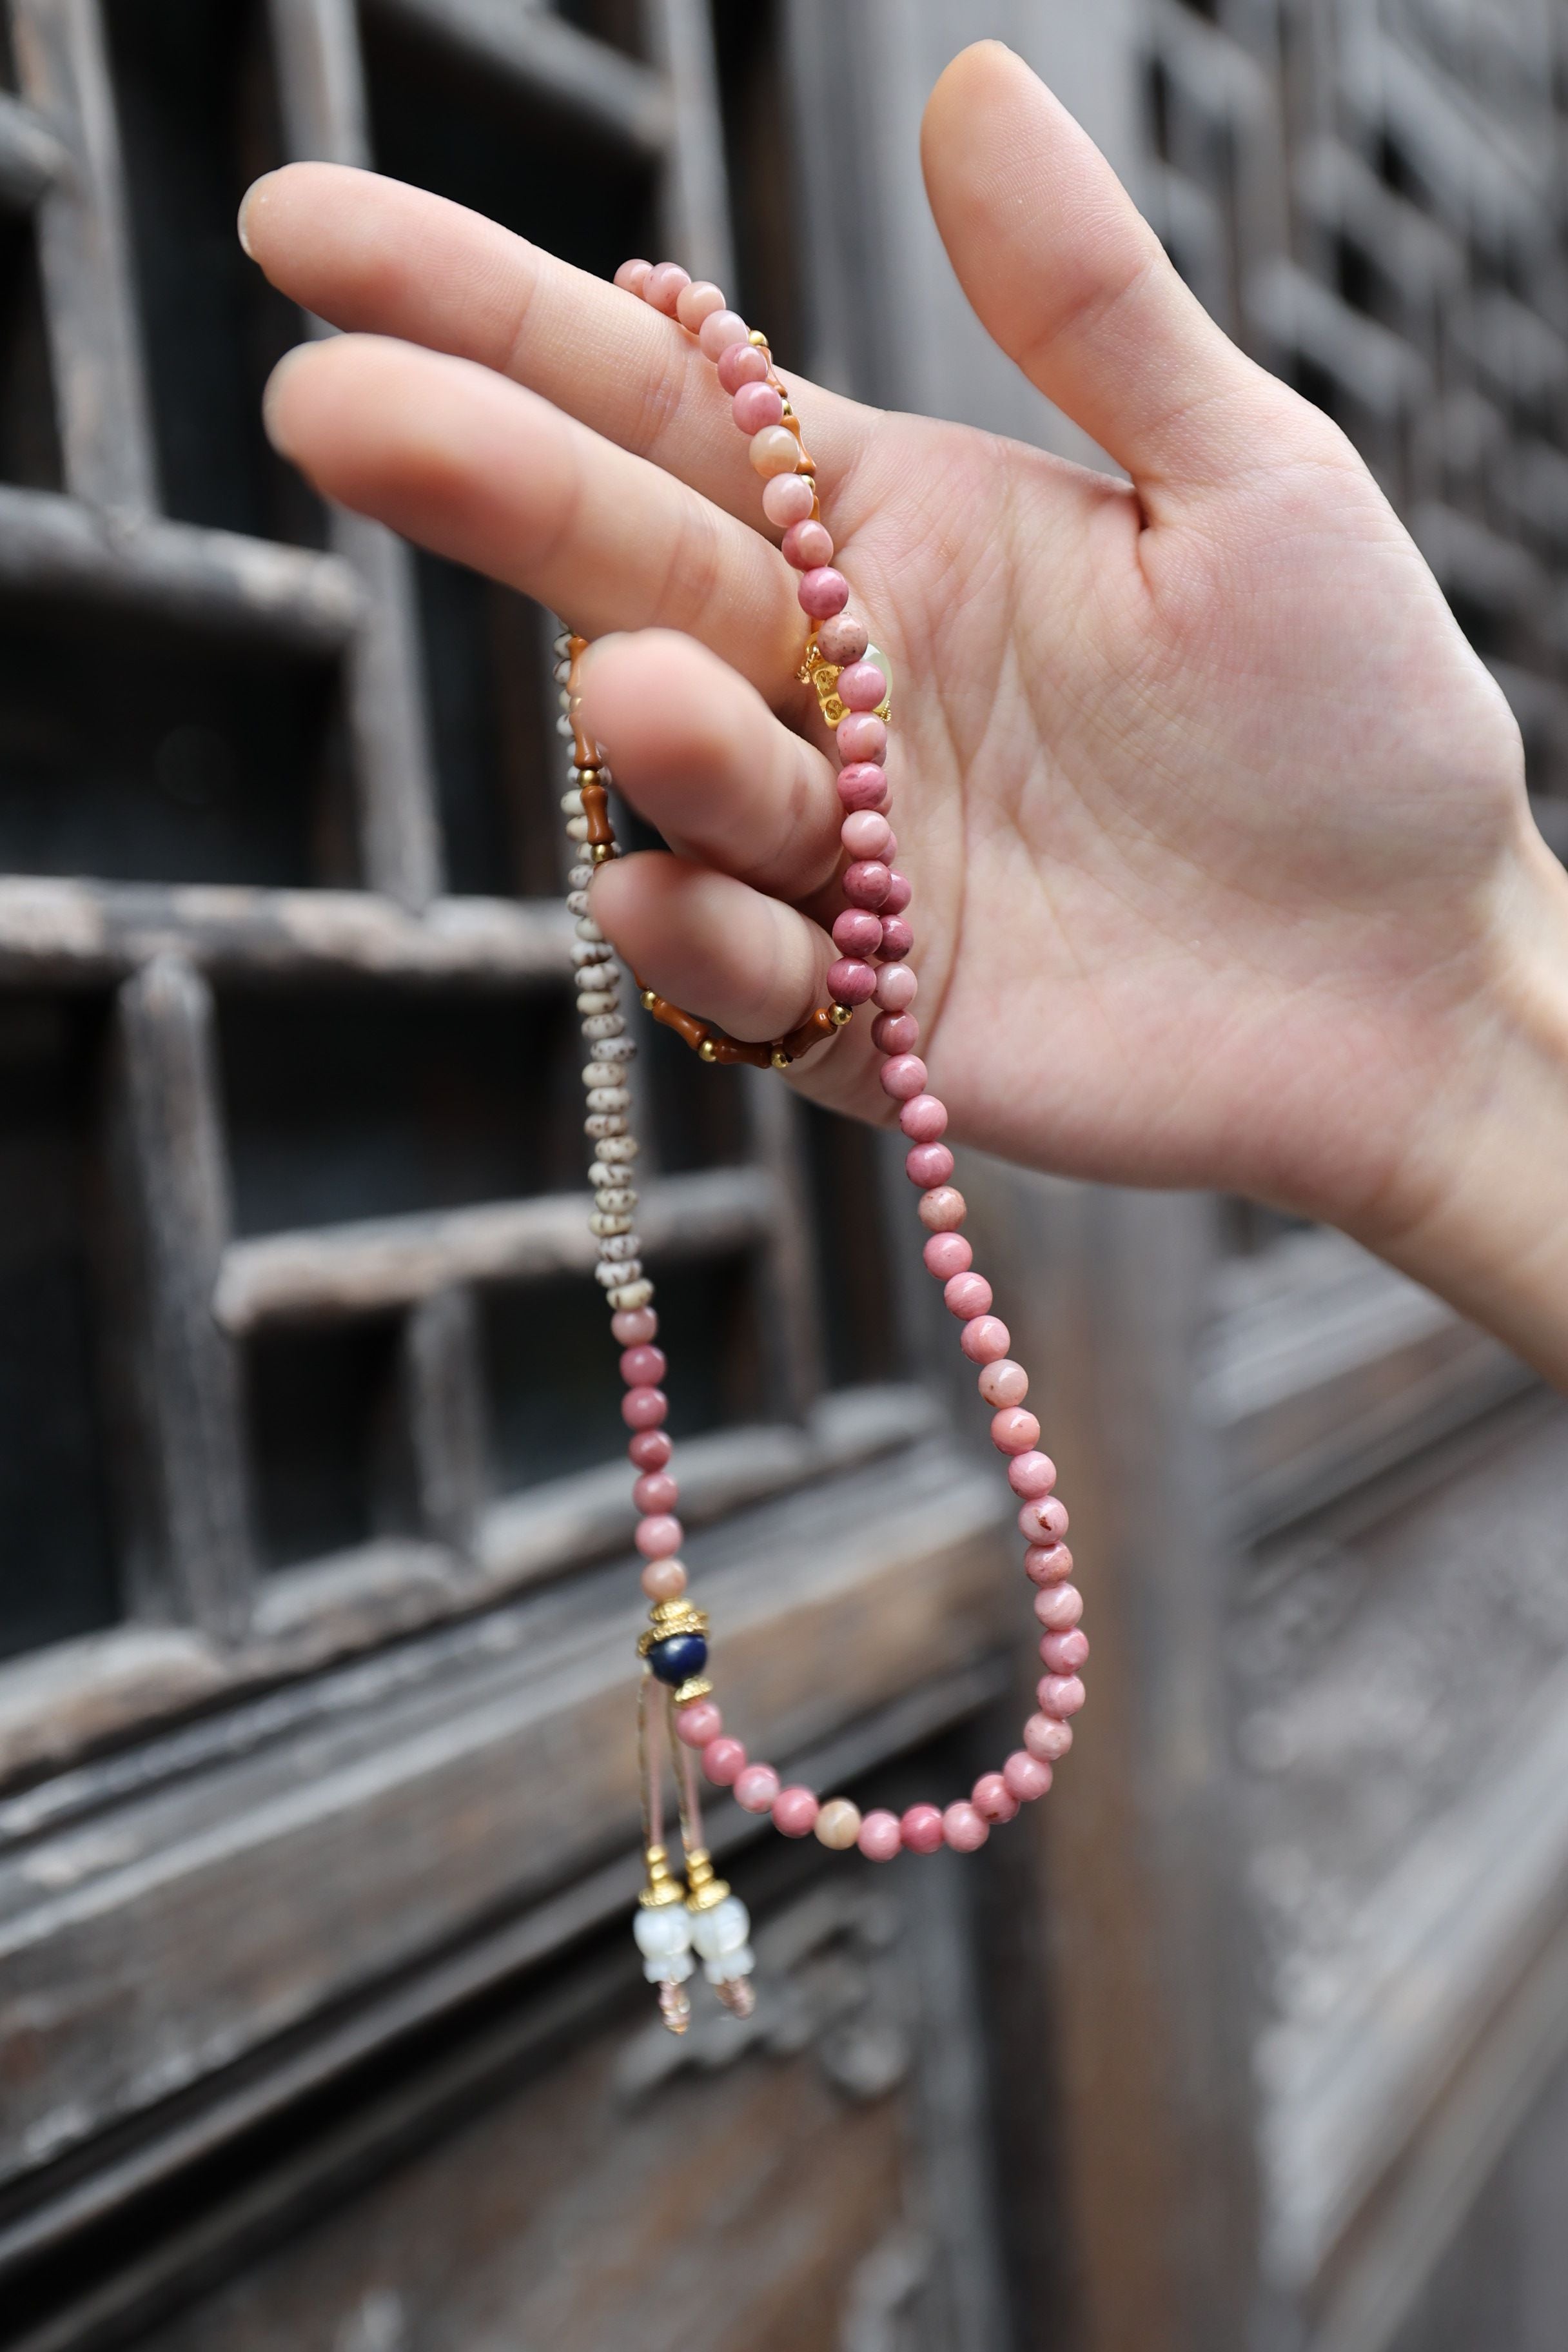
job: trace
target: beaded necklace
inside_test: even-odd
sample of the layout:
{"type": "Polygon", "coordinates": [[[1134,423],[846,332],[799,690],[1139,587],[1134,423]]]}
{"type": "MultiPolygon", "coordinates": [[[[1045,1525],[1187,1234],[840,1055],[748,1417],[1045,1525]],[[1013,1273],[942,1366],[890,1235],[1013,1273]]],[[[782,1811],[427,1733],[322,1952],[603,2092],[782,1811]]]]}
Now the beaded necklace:
{"type": "Polygon", "coordinates": [[[578,1011],[589,1057],[584,1072],[598,1279],[606,1294],[620,1363],[648,1623],[639,1638],[638,1742],[646,1877],[633,1931],[668,2027],[686,2030],[695,1954],[721,2002],[742,2017],[752,2008],[749,1915],[715,1870],[703,1841],[699,1773],[783,1832],[884,1863],[902,1853],[971,1852],[1049,1787],[1086,1693],[1079,1673],[1089,1654],[1053,1463],[1038,1449],[1039,1422],[1025,1406],[1029,1383],[961,1229],[967,1211],[943,1137],[949,1118],[920,1057],[908,880],[895,869],[886,762],[891,667],[854,615],[820,509],[813,462],[765,338],[727,307],[721,290],[674,265],[629,260],[615,283],[679,323],[712,362],[763,485],[762,505],[799,578],[798,599],[810,625],[801,670],[837,740],[845,866],[826,1004],[769,1044],[735,1040],[636,982],[643,1009],[680,1035],[705,1062],[784,1069],[847,1026],[858,1007],[873,1004],[880,1082],[909,1142],[905,1171],[918,1189],[925,1261],[955,1318],[1016,1496],[1045,1670],[1020,1748],[946,1809],[921,1802],[899,1816],[789,1785],[726,1730],[707,1675],[709,1617],[689,1599],[663,1381],[668,1367],[635,1225],[637,1140],[629,1131],[628,1064],[636,1050],[620,1005],[620,970],[589,908],[594,868],[618,855],[606,803],[611,772],[580,717],[580,664],[588,641],[570,634],[556,639],[557,675],[574,762],[563,804],[580,858],[569,877],[578,1011]],[[663,1830],[666,1775],[673,1776],[684,1872],[673,1869],[663,1830]]]}

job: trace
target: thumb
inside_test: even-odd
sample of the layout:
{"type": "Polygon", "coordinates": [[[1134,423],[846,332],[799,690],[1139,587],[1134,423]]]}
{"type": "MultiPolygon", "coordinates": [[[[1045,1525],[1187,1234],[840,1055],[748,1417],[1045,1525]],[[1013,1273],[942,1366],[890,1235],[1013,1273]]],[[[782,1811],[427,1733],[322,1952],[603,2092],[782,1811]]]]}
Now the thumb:
{"type": "Polygon", "coordinates": [[[1241,468],[1253,450],[1259,419],[1283,390],[1236,349],[1187,290],[1104,157],[1071,116],[1018,56],[996,41],[966,48],[947,67],[926,106],[921,136],[922,168],[934,218],[964,292],[988,332],[1039,389],[1122,466],[1141,489],[1209,485],[1241,468]]]}

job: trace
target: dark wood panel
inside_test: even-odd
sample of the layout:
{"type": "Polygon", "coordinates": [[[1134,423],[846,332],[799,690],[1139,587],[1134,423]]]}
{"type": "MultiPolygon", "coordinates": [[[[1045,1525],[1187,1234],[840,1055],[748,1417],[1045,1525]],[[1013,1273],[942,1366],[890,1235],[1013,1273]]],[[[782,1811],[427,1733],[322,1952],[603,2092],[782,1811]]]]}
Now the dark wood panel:
{"type": "MultiPolygon", "coordinates": [[[[492,1617],[448,1645],[350,1671],[340,1703],[297,1731],[194,1779],[147,1789],[108,1814],[23,1850],[0,1874],[0,2044],[5,2070],[4,2169],[13,2177],[235,2058],[328,2001],[424,1953],[500,1905],[514,1904],[584,1866],[629,1834],[628,1801],[636,1786],[629,1663],[637,1618],[613,1573],[492,1617]]],[[[779,1504],[691,1543],[693,1566],[728,1560],[700,1582],[714,1615],[726,1702],[754,1740],[789,1752],[928,1678],[980,1655],[1022,1615],[1012,1580],[996,1574],[997,1482],[936,1451],[779,1504]]]]}

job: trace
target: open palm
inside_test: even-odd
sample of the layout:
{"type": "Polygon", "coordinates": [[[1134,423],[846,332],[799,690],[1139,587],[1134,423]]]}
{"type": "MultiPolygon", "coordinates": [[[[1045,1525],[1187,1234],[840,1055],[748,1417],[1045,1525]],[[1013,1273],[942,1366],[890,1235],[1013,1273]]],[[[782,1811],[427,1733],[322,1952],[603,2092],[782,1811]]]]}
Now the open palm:
{"type": "MultiPolygon", "coordinates": [[[[959,1137],[1047,1168],[1125,1181],[1231,1187],[1334,1219],[1395,1256],[1440,1209],[1457,1130],[1483,1117],[1505,1053],[1496,1013],[1520,945],[1562,883],[1530,824],[1517,730],[1410,541],[1342,435],[1227,343],[1180,284],[1100,157],[1017,58],[985,43],[951,66],[927,111],[925,167],[937,222],[976,312],[1023,369],[1127,469],[1121,483],[971,429],[875,412],[791,379],[842,570],[894,673],[893,818],[911,882],[924,1055],[959,1137]]],[[[259,183],[243,217],[247,246],[278,285],[350,332],[285,361],[268,396],[272,435],[324,492],[542,599],[594,638],[584,707],[625,790],[672,846],[603,870],[594,911],[644,981],[745,1038],[779,1034],[819,1000],[837,898],[839,808],[810,693],[794,681],[805,628],[714,371],[674,321],[450,205],[371,175],[302,164],[259,183]]],[[[889,1114],[859,1022],[791,1079],[821,1100],[878,1118],[889,1114]]]]}

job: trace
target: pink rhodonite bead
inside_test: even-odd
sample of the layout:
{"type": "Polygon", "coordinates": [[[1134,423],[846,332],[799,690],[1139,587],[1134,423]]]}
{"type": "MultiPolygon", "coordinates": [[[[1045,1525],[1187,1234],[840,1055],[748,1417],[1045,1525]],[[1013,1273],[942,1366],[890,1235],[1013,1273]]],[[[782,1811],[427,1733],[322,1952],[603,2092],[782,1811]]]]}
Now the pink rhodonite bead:
{"type": "Polygon", "coordinates": [[[977,1851],[989,1837],[989,1825],[973,1804],[965,1801],[958,1801],[949,1805],[942,1816],[944,1841],[952,1850],[963,1853],[977,1851]]]}
{"type": "Polygon", "coordinates": [[[992,1417],[991,1431],[993,1443],[1001,1453],[1016,1457],[1024,1455],[1036,1445],[1040,1434],[1040,1425],[1037,1417],[1023,1407],[1003,1407],[992,1417]]]}
{"type": "Polygon", "coordinates": [[[977,1385],[982,1400],[996,1408],[1020,1406],[1028,1392],[1028,1376],[1023,1366],[1010,1359],[1002,1359],[984,1368],[978,1378],[977,1385]]]}
{"type": "Polygon", "coordinates": [[[768,362],[763,351],[748,342],[729,345],[715,364],[718,380],[723,391],[732,395],[745,383],[764,381],[768,373],[768,362]]]}
{"type": "Polygon", "coordinates": [[[819,1811],[818,1801],[813,1791],[803,1786],[793,1786],[780,1790],[772,1804],[772,1819],[783,1834],[794,1837],[803,1837],[809,1834],[815,1827],[819,1811]]]}
{"type": "Polygon", "coordinates": [[[627,1448],[628,1457],[640,1471],[656,1471],[661,1469],[670,1460],[673,1450],[671,1439],[662,1429],[653,1428],[640,1431],[631,1439],[627,1448]]]}
{"type": "Polygon", "coordinates": [[[735,1799],[744,1811],[758,1814],[769,1811],[780,1791],[779,1777],[775,1769],[767,1764],[747,1764],[733,1782],[735,1799]]]}
{"type": "Polygon", "coordinates": [[[912,895],[912,887],[906,876],[895,870],[891,877],[888,901],[888,910],[890,915],[899,916],[910,905],[912,895]]]}
{"type": "Polygon", "coordinates": [[[676,1710],[676,1728],[682,1744],[701,1750],[719,1738],[722,1728],[721,1709],[712,1699],[704,1697],[690,1702],[676,1710]]]}
{"type": "Polygon", "coordinates": [[[732,310],[721,309],[712,312],[703,320],[698,334],[699,346],[709,359],[717,361],[727,347],[748,342],[749,331],[743,320],[732,310]]]}
{"type": "Polygon", "coordinates": [[[1038,1760],[1054,1766],[1068,1751],[1072,1743],[1071,1726],[1065,1721],[1037,1712],[1026,1721],[1022,1734],[1026,1749],[1038,1760]]]}
{"type": "Polygon", "coordinates": [[[875,983],[875,972],[870,965],[858,959],[847,958],[837,961],[829,967],[826,979],[826,989],[833,1001],[853,1006],[868,1002],[875,983]]]}
{"type": "Polygon", "coordinates": [[[1062,1543],[1037,1544],[1032,1543],[1026,1551],[1024,1565],[1026,1573],[1037,1585],[1045,1586],[1061,1582],[1070,1575],[1074,1563],[1070,1549],[1062,1543]]]}
{"type": "Polygon", "coordinates": [[[883,953],[889,958],[900,960],[908,956],[912,950],[914,935],[911,927],[900,912],[884,912],[883,953]]]}
{"type": "Polygon", "coordinates": [[[963,1193],[952,1186],[942,1185],[924,1192],[917,1207],[921,1223],[931,1232],[952,1231],[961,1226],[966,1214],[967,1205],[963,1193]]]}
{"type": "Polygon", "coordinates": [[[721,289],[711,281],[697,280],[681,289],[676,301],[675,314],[680,324],[695,334],[706,319],[725,308],[725,300],[721,289]]]}
{"type": "Polygon", "coordinates": [[[1015,1818],[1019,1810],[1019,1801],[1008,1788],[1002,1772],[992,1772],[981,1776],[976,1781],[972,1791],[972,1803],[983,1819],[994,1823],[1004,1823],[1015,1818]]]}
{"type": "Polygon", "coordinates": [[[888,694],[887,681],[880,668],[874,663],[861,660],[841,668],[836,683],[837,691],[847,710],[874,712],[888,694]]]}
{"type": "Polygon", "coordinates": [[[774,387],[764,382],[742,383],[733,395],[731,412],[736,426],[749,436],[764,428],[778,425],[783,414],[783,399],[774,387]]]}
{"type": "Polygon", "coordinates": [[[885,1062],[879,1075],[882,1089],[895,1101],[906,1103],[923,1090],[927,1076],[926,1066],[920,1056],[911,1054],[895,1056],[885,1062]]]}
{"type": "Polygon", "coordinates": [[[814,503],[812,486],[807,478],[794,472],[782,472],[766,481],[763,495],[763,512],[775,527],[787,528],[811,516],[814,503]]]}
{"type": "Polygon", "coordinates": [[[706,1776],[715,1786],[732,1786],[747,1764],[747,1753],[742,1742],[731,1737],[721,1736],[708,1742],[702,1752],[702,1766],[706,1776]]]}
{"type": "Polygon", "coordinates": [[[840,668],[858,661],[867,650],[868,635],[866,626],[858,618],[846,613],[835,616],[822,625],[817,634],[817,647],[824,660],[840,668]]]}
{"type": "Polygon", "coordinates": [[[921,1038],[920,1024],[912,1015],[882,1013],[876,1015],[872,1024],[872,1040],[879,1050],[888,1055],[913,1052],[918,1047],[921,1038]]]}
{"type": "Polygon", "coordinates": [[[1031,1546],[1050,1546],[1066,1534],[1069,1522],[1065,1506],[1055,1496],[1043,1500],[1029,1500],[1020,1508],[1017,1522],[1020,1531],[1031,1546]]]}
{"type": "Polygon", "coordinates": [[[844,848],[852,860],[885,859],[890,855],[894,837],[887,818],[877,810],[849,812],[841,824],[840,837],[844,848]]]}
{"type": "Polygon", "coordinates": [[[680,1521],[671,1514],[654,1514],[640,1518],[635,1531],[636,1548],[648,1559],[671,1556],[679,1550],[684,1533],[680,1521]]]}
{"type": "Polygon", "coordinates": [[[864,1816],[857,1842],[860,1853],[868,1858],[879,1862],[889,1861],[897,1855],[902,1844],[902,1835],[899,1818],[886,1810],[876,1810],[864,1816]]]}
{"type": "Polygon", "coordinates": [[[1066,1632],[1077,1625],[1081,1619],[1083,1608],[1082,1595],[1069,1583],[1045,1580],[1034,1601],[1034,1612],[1043,1627],[1051,1632],[1066,1632]]]}
{"type": "Polygon", "coordinates": [[[964,1325],[960,1336],[960,1344],[965,1355],[977,1363],[984,1363],[998,1360],[1008,1353],[1011,1342],[1007,1326],[994,1316],[982,1315],[964,1325]]]}
{"type": "Polygon", "coordinates": [[[830,534],[822,521],[808,517],[789,526],[784,533],[780,551],[791,565],[804,572],[829,564],[834,554],[834,544],[830,534]]]}
{"type": "Polygon", "coordinates": [[[939,1140],[947,1129],[948,1114],[944,1105],[933,1094],[920,1094],[903,1105],[900,1116],[900,1125],[902,1131],[912,1142],[930,1142],[939,1140]]]}
{"type": "Polygon", "coordinates": [[[922,1189],[944,1187],[952,1174],[955,1163],[952,1150],[944,1143],[916,1145],[905,1156],[905,1172],[910,1181],[922,1189]]]}
{"type": "Polygon", "coordinates": [[[619,1368],[621,1379],[629,1387],[650,1385],[657,1386],[668,1371],[668,1360],[663,1350],[648,1344],[626,1349],[620,1359],[619,1368]]]}
{"type": "Polygon", "coordinates": [[[914,1001],[918,992],[918,977],[910,968],[900,962],[885,963],[879,975],[877,1000],[879,1005],[894,1013],[905,1012],[914,1001]]]}
{"type": "Polygon", "coordinates": [[[944,1286],[944,1304],[950,1313],[965,1322],[988,1313],[994,1300],[990,1284],[984,1276],[973,1271],[954,1275],[944,1286]]]}
{"type": "MultiPolygon", "coordinates": [[[[1082,1709],[1087,1695],[1083,1682],[1075,1675],[1047,1674],[1037,1685],[1037,1697],[1041,1713],[1053,1719],[1066,1720],[1082,1709]]],[[[1044,1638],[1054,1641],[1056,1637],[1052,1635],[1044,1638]]]]}
{"type": "Polygon", "coordinates": [[[765,479],[793,472],[796,466],[799,451],[795,437],[786,426],[780,425],[763,428],[752,437],[749,451],[750,461],[754,470],[765,479]]]}
{"type": "Polygon", "coordinates": [[[888,734],[886,723],[873,713],[850,711],[837,726],[836,741],[842,761],[847,764],[882,763],[887,751],[888,734]]]}
{"type": "Polygon", "coordinates": [[[1049,1494],[1056,1482],[1056,1467],[1050,1457],[1040,1452],[1031,1450],[1021,1454],[1009,1468],[1009,1485],[1023,1500],[1038,1501],[1049,1494]]]}
{"type": "Polygon", "coordinates": [[[658,1321],[657,1313],[648,1307],[637,1309],[618,1311],[611,1318],[611,1330],[616,1340],[624,1348],[651,1342],[658,1334],[658,1321]]]}
{"type": "Polygon", "coordinates": [[[659,1514],[672,1511],[679,1498],[679,1484],[673,1475],[664,1471],[655,1471],[642,1475],[635,1482],[632,1492],[634,1503],[640,1514],[659,1514]]]}
{"type": "Polygon", "coordinates": [[[874,953],[880,943],[881,925],[879,918],[867,908],[847,908],[837,917],[832,927],[832,937],[843,956],[862,961],[874,953]]]}
{"type": "Polygon", "coordinates": [[[862,761],[851,763],[840,769],[836,781],[841,803],[849,811],[881,811],[888,801],[889,790],[885,769],[874,761],[862,761]]]}
{"type": "Polygon", "coordinates": [[[646,259],[630,258],[621,264],[615,273],[614,283],[617,287],[640,296],[653,269],[653,265],[646,259]]]}
{"type": "Polygon", "coordinates": [[[1046,1794],[1051,1786],[1053,1775],[1050,1763],[1023,1749],[1012,1752],[1005,1762],[1002,1777],[1010,1793],[1021,1802],[1031,1801],[1046,1794]]]}
{"type": "Polygon", "coordinates": [[[688,272],[678,264],[661,263],[653,268],[642,289],[644,298],[651,306],[673,318],[680,292],[691,282],[688,272]]]}
{"type": "Polygon", "coordinates": [[[923,1260],[931,1275],[948,1284],[953,1276],[964,1275],[971,1267],[973,1256],[972,1245],[963,1235],[954,1231],[931,1234],[923,1246],[923,1260]]]}
{"type": "Polygon", "coordinates": [[[927,1855],[939,1850],[943,1839],[942,1814],[934,1805],[921,1803],[911,1807],[905,1811],[900,1822],[901,1839],[905,1850],[927,1855]]]}
{"type": "Polygon", "coordinates": [[[642,1570],[639,1580],[642,1591],[652,1602],[678,1599],[687,1590],[688,1575],[684,1564],[677,1558],[659,1558],[648,1561],[642,1570]]]}
{"type": "Polygon", "coordinates": [[[1079,1628],[1065,1631],[1051,1632],[1042,1638],[1039,1647],[1042,1658],[1053,1676],[1076,1676],[1089,1656],[1089,1638],[1079,1628]]]}
{"type": "Polygon", "coordinates": [[[629,1428],[640,1431],[658,1427],[666,1420],[668,1410],[668,1399],[662,1391],[654,1386],[639,1386],[627,1391],[622,1400],[622,1418],[629,1428]]]}
{"type": "Polygon", "coordinates": [[[842,877],[841,887],[845,896],[852,904],[874,909],[879,908],[887,894],[890,877],[889,867],[879,860],[856,860],[846,870],[842,877]]]}

